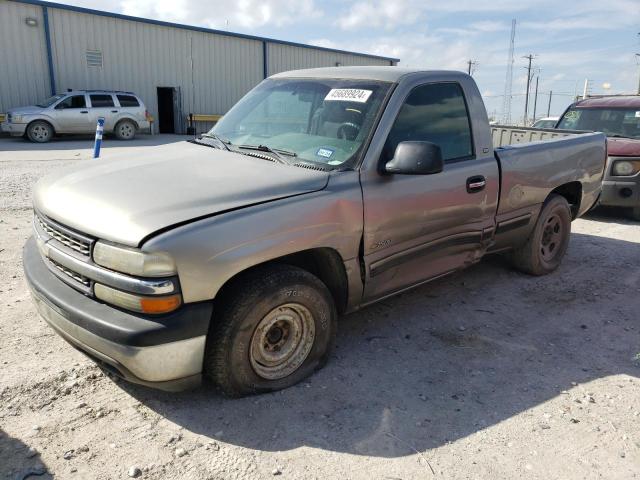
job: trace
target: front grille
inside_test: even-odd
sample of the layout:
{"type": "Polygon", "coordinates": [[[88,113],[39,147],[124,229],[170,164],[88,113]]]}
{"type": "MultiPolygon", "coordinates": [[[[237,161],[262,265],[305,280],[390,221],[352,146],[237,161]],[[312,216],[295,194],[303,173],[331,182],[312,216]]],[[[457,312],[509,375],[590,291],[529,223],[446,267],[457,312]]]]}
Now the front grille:
{"type": "Polygon", "coordinates": [[[55,261],[50,258],[47,258],[47,261],[56,269],[70,279],[83,285],[89,289],[91,285],[91,280],[87,277],[76,272],[62,265],[55,261]]]}
{"type": "Polygon", "coordinates": [[[92,240],[79,234],[77,234],[68,229],[41,217],[40,215],[36,215],[36,221],[45,233],[58,242],[70,249],[75,251],[88,258],[90,256],[92,240]]]}

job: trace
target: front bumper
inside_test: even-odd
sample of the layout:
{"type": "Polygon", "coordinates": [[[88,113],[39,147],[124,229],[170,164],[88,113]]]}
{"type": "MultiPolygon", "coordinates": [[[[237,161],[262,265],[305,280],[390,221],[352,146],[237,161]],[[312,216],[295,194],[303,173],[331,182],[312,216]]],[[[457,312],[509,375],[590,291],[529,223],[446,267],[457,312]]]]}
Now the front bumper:
{"type": "Polygon", "coordinates": [[[13,136],[21,136],[25,134],[27,124],[21,123],[9,123],[5,121],[0,124],[0,130],[5,133],[8,133],[13,136]]]}
{"type": "Polygon", "coordinates": [[[107,370],[135,383],[170,391],[182,390],[196,386],[200,383],[206,338],[212,311],[211,303],[188,304],[169,314],[160,316],[141,315],[119,310],[88,297],[67,285],[50,272],[39,252],[34,238],[30,238],[24,247],[23,261],[26,278],[32,292],[35,303],[40,314],[54,330],[75,347],[87,355],[107,370]]]}
{"type": "Polygon", "coordinates": [[[602,193],[599,201],[599,205],[617,207],[636,207],[640,206],[640,176],[630,177],[628,181],[618,181],[604,180],[602,186],[602,193]]]}

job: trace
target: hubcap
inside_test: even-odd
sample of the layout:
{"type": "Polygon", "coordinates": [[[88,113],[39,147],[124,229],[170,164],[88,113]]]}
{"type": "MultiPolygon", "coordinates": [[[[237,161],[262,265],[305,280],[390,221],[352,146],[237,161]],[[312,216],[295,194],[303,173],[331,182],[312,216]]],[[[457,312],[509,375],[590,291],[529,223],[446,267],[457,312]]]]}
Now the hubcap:
{"type": "Polygon", "coordinates": [[[260,320],[252,336],[249,354],[252,367],[257,375],[265,379],[272,380],[280,379],[289,375],[299,368],[308,356],[313,346],[315,335],[315,325],[313,316],[307,308],[297,303],[290,303],[275,308],[260,320]]]}
{"type": "Polygon", "coordinates": [[[120,133],[121,137],[128,138],[132,135],[133,131],[133,129],[131,125],[127,123],[125,123],[120,126],[120,133]]]}
{"type": "Polygon", "coordinates": [[[546,261],[551,261],[557,254],[563,241],[563,232],[562,223],[560,217],[554,214],[549,217],[546,221],[543,230],[541,242],[541,256],[546,261]]]}
{"type": "Polygon", "coordinates": [[[49,134],[49,132],[47,128],[41,125],[35,125],[32,130],[34,137],[38,140],[44,140],[48,138],[49,134]]]}

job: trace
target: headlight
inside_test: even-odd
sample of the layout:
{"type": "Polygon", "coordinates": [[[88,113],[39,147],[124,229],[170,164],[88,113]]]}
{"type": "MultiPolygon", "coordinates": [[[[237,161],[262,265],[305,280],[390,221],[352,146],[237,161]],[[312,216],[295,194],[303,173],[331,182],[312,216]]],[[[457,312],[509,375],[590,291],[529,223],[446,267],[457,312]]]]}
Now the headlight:
{"type": "Polygon", "coordinates": [[[121,307],[127,310],[150,314],[159,314],[171,312],[176,309],[182,304],[181,294],[175,294],[167,296],[141,296],[125,292],[97,283],[94,286],[94,292],[96,297],[110,304],[121,307]]]}
{"type": "Polygon", "coordinates": [[[636,174],[640,169],[640,161],[616,161],[613,166],[613,175],[620,176],[630,176],[636,174]]]}
{"type": "Polygon", "coordinates": [[[159,252],[149,253],[136,249],[118,246],[100,241],[95,244],[93,252],[93,258],[96,263],[104,267],[120,272],[143,277],[163,277],[175,275],[177,272],[175,263],[170,255],[164,252],[159,252]]]}

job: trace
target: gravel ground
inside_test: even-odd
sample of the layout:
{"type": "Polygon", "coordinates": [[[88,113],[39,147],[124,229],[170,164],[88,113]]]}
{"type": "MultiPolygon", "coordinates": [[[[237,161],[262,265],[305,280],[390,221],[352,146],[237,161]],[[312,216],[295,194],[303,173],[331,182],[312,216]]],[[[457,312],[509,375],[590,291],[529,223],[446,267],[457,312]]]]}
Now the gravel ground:
{"type": "MultiPolygon", "coordinates": [[[[613,213],[597,213],[574,222],[571,243],[562,267],[552,275],[536,279],[515,272],[498,256],[466,270],[340,319],[337,347],[328,365],[305,383],[282,392],[237,400],[224,399],[207,386],[192,392],[168,394],[112,380],[52,332],[36,313],[22,274],[21,249],[31,230],[30,187],[42,174],[89,160],[90,140],[62,140],[40,147],[15,139],[0,139],[0,306],[0,478],[121,479],[132,475],[148,479],[404,479],[633,479],[640,475],[640,226],[613,213]]],[[[107,140],[102,156],[137,155],[180,138],[162,136],[142,138],[129,145],[107,140]]]]}

